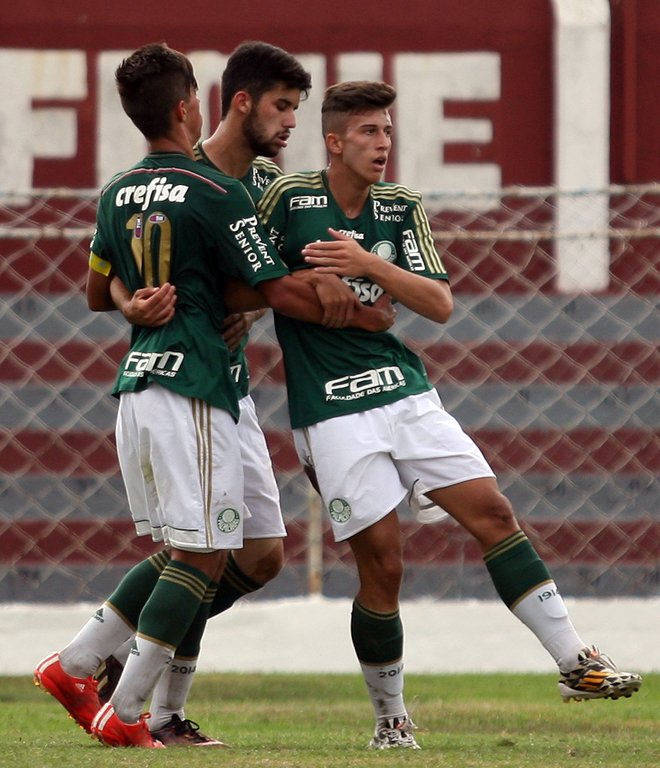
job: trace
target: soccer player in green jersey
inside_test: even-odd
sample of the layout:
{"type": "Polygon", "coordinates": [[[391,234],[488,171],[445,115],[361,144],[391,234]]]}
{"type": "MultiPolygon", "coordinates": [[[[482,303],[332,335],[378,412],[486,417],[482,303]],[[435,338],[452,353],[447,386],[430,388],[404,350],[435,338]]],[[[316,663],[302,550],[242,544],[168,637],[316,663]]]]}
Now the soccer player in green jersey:
{"type": "MultiPolygon", "coordinates": [[[[283,173],[272,159],[284,148],[296,123],[295,112],[311,86],[310,76],[293,56],[280,48],[261,41],[247,41],[239,45],[229,57],[222,76],[221,95],[222,120],[209,138],[196,143],[193,150],[196,160],[240,180],[256,203],[270,182],[283,173]]],[[[243,548],[231,552],[209,609],[209,618],[227,610],[239,597],[259,589],[278,574],[284,563],[283,538],[286,534],[279,502],[279,496],[264,435],[257,420],[254,403],[248,392],[249,378],[247,362],[244,351],[250,325],[267,310],[229,315],[223,326],[223,336],[231,352],[230,363],[237,388],[240,412],[238,431],[244,474],[244,499],[251,516],[244,521],[243,548]]],[[[156,686],[151,703],[150,729],[167,745],[181,744],[205,746],[222,744],[199,731],[194,722],[185,717],[184,708],[196,668],[204,626],[198,621],[196,636],[190,633],[156,686]]],[[[173,285],[141,289],[131,295],[116,277],[112,283],[114,301],[130,323],[158,327],[174,316],[176,296],[173,285]]],[[[332,324],[343,321],[346,311],[343,287],[348,294],[353,294],[340,280],[316,280],[316,289],[332,324]]],[[[101,701],[111,696],[131,647],[132,638],[105,660],[98,673],[101,701]]],[[[166,551],[135,566],[146,582],[154,579],[168,557],[166,551]]]]}
{"type": "MultiPolygon", "coordinates": [[[[111,305],[110,284],[115,273],[130,291],[166,283],[176,284],[177,309],[168,324],[155,328],[133,326],[130,349],[120,364],[113,392],[119,397],[116,433],[119,463],[137,533],[165,543],[170,553],[154,584],[132,571],[62,652],[50,654],[35,668],[35,681],[57,699],[81,726],[110,746],[163,747],[151,734],[143,708],[161,675],[196,623],[205,622],[212,597],[211,586],[221,576],[227,552],[242,546],[244,514],[242,461],[236,426],[240,411],[229,363],[229,351],[220,334],[229,309],[224,289],[229,278],[240,278],[255,289],[272,308],[310,322],[321,322],[325,315],[313,287],[295,280],[276,254],[256,216],[252,200],[240,182],[193,160],[193,145],[201,133],[202,122],[193,70],[188,58],[162,44],[150,44],[130,55],[117,69],[116,80],[123,108],[149,143],[149,154],[132,168],[115,176],[102,191],[97,210],[97,228],[92,241],[87,291],[89,306],[111,305]],[[135,632],[135,645],[110,702],[100,707],[93,672],[105,658],[135,632]]],[[[357,306],[352,322],[370,329],[375,319],[357,306]]]]}
{"type": "MultiPolygon", "coordinates": [[[[356,562],[360,585],[352,609],[351,636],[377,718],[372,748],[418,748],[403,696],[403,630],[398,603],[403,567],[397,506],[415,488],[451,516],[477,539],[491,578],[505,605],[534,632],[560,669],[559,690],[564,700],[629,696],[641,686],[639,674],[618,672],[607,658],[580,640],[550,573],[519,526],[481,451],[444,409],[419,357],[388,331],[369,335],[355,328],[329,329],[275,314],[276,328],[284,359],[290,416],[299,457],[317,481],[337,541],[348,541],[356,562]]],[[[343,276],[363,303],[369,306],[384,292],[418,314],[441,324],[448,320],[453,307],[447,272],[436,250],[420,194],[404,186],[381,181],[392,144],[392,123],[389,110],[396,92],[385,83],[360,81],[336,84],[325,92],[321,120],[329,161],[325,171],[287,174],[271,184],[257,208],[283,260],[293,270],[310,269],[343,276]]]]}
{"type": "MultiPolygon", "coordinates": [[[[221,122],[209,138],[194,145],[193,152],[199,162],[240,180],[254,201],[258,200],[269,183],[283,173],[272,159],[285,147],[296,122],[295,111],[311,87],[311,76],[292,55],[280,48],[261,41],[247,41],[239,45],[228,58],[221,85],[221,122]]],[[[238,431],[244,474],[244,500],[250,515],[244,522],[243,547],[230,553],[209,610],[209,618],[227,610],[239,597],[259,589],[278,574],[284,563],[283,538],[286,532],[280,507],[278,490],[264,436],[257,419],[254,403],[249,394],[249,372],[244,350],[251,324],[267,310],[263,309],[248,313],[234,313],[224,321],[223,336],[231,352],[230,365],[237,389],[240,412],[238,431]]],[[[167,744],[179,743],[206,746],[219,743],[201,733],[184,715],[184,707],[196,668],[203,628],[200,623],[198,639],[189,635],[184,646],[179,648],[166,674],[161,677],[152,698],[150,728],[167,744]]],[[[116,278],[112,285],[114,299],[130,323],[138,325],[159,326],[170,320],[174,313],[176,295],[173,286],[140,290],[132,296],[116,278]]],[[[110,696],[130,650],[131,640],[106,660],[99,674],[102,701],[110,696]]],[[[154,578],[154,569],[161,569],[167,553],[138,566],[147,581],[154,578]]]]}

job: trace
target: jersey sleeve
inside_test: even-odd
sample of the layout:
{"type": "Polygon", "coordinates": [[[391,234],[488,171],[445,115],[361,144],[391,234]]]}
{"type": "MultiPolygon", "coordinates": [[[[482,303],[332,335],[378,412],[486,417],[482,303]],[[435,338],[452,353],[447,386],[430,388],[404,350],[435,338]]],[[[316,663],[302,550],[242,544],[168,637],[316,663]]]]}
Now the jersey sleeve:
{"type": "Polygon", "coordinates": [[[416,199],[410,201],[409,207],[401,228],[401,235],[400,252],[403,256],[401,266],[409,271],[440,279],[448,279],[448,275],[441,258],[436,248],[429,220],[421,201],[421,196],[417,192],[416,199]]]}
{"type": "Polygon", "coordinates": [[[220,215],[214,216],[214,228],[224,265],[229,273],[242,278],[249,284],[253,286],[263,281],[278,278],[289,274],[289,270],[279,257],[262,224],[249,194],[239,181],[230,188],[230,195],[223,203],[222,210],[216,212],[220,215]]]}

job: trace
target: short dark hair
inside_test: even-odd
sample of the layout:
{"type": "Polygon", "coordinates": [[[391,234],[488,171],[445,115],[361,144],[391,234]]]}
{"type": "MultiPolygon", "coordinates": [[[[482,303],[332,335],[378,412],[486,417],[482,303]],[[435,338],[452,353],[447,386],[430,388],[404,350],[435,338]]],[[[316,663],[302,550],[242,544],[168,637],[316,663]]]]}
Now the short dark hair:
{"type": "Polygon", "coordinates": [[[280,84],[288,88],[298,88],[305,99],[311,88],[311,76],[293,56],[281,48],[261,41],[243,41],[230,55],[222,76],[221,95],[221,107],[222,117],[226,116],[230,108],[232,98],[238,91],[247,91],[256,102],[266,92],[280,84]]]}
{"type": "Polygon", "coordinates": [[[120,64],[115,73],[115,80],[124,111],[148,140],[158,138],[166,134],[170,125],[170,112],[180,100],[188,101],[192,92],[198,88],[191,63],[186,56],[163,43],[149,43],[137,50],[120,64]]]}
{"type": "Polygon", "coordinates": [[[321,110],[323,135],[340,130],[339,121],[351,115],[359,114],[376,109],[388,109],[396,99],[396,92],[393,87],[383,81],[346,81],[328,87],[325,92],[321,110]]]}

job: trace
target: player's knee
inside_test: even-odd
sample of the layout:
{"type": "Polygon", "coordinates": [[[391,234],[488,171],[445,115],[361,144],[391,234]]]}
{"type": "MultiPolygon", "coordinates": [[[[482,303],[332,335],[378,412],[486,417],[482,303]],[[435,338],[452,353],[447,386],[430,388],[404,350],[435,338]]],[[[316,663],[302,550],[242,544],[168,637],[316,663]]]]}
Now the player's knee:
{"type": "Polygon", "coordinates": [[[507,527],[516,525],[513,509],[511,504],[507,498],[499,492],[490,502],[489,515],[497,524],[507,526],[507,527]]]}
{"type": "Polygon", "coordinates": [[[513,533],[519,529],[511,504],[507,498],[498,492],[489,497],[481,506],[479,518],[480,522],[479,528],[480,532],[479,538],[483,544],[489,545],[493,542],[501,541],[505,537],[513,533]]]}
{"type": "Polygon", "coordinates": [[[374,572],[375,580],[385,591],[390,593],[394,591],[398,593],[403,577],[404,567],[402,558],[396,554],[392,553],[388,553],[388,555],[377,559],[375,563],[374,572]]]}
{"type": "Polygon", "coordinates": [[[279,544],[263,555],[255,565],[255,569],[251,577],[259,583],[264,584],[272,580],[279,574],[283,567],[285,561],[283,544],[279,544]]]}

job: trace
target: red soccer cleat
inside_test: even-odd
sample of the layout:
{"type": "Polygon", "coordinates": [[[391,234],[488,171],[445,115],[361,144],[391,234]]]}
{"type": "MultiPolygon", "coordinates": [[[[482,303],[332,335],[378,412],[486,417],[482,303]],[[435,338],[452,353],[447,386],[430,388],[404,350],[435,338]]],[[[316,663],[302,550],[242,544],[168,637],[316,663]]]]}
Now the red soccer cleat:
{"type": "Polygon", "coordinates": [[[147,724],[148,715],[141,715],[137,723],[133,724],[125,723],[119,719],[111,703],[107,703],[98,712],[91,726],[91,733],[107,746],[121,747],[165,748],[163,744],[152,737],[147,724]]]}
{"type": "Polygon", "coordinates": [[[77,678],[70,675],[63,670],[59,658],[59,653],[54,653],[40,661],[35,670],[34,677],[35,684],[56,698],[60,704],[64,707],[75,722],[91,734],[91,723],[101,707],[97,691],[97,682],[91,676],[86,678],[77,678]]]}

